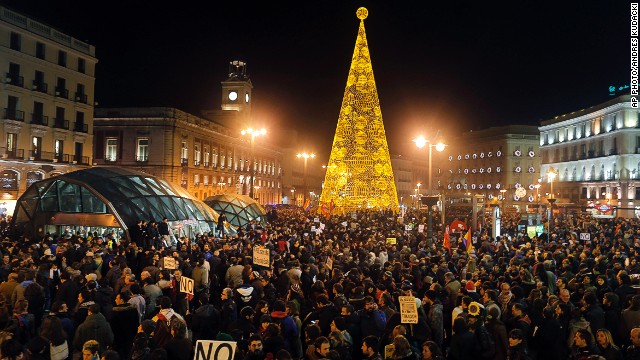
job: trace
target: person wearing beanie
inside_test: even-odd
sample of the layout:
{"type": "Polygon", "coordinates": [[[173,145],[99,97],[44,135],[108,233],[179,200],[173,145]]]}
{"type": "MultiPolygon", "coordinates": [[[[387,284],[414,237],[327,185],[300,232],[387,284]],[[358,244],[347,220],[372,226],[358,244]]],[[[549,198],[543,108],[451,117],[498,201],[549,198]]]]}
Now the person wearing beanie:
{"type": "Polygon", "coordinates": [[[481,298],[480,294],[476,291],[476,287],[475,283],[471,280],[468,280],[465,285],[465,292],[467,296],[471,297],[473,301],[480,302],[481,298]]]}
{"type": "Polygon", "coordinates": [[[432,290],[427,290],[423,298],[423,302],[428,309],[427,318],[427,322],[431,329],[431,333],[432,339],[438,346],[442,346],[444,339],[444,332],[443,307],[440,301],[440,299],[436,291],[432,290]]]}

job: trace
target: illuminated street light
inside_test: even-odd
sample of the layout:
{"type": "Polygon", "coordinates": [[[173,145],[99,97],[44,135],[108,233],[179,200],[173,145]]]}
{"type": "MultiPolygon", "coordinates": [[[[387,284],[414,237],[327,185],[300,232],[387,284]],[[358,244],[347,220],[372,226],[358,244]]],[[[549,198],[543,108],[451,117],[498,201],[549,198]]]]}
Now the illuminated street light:
{"type": "Polygon", "coordinates": [[[254,152],[254,142],[256,137],[262,136],[266,135],[266,129],[261,129],[259,130],[250,128],[241,131],[242,136],[250,136],[251,156],[251,171],[250,188],[249,197],[254,200],[254,190],[255,172],[256,168],[254,152]]]}
{"type": "MultiPolygon", "coordinates": [[[[418,148],[422,148],[428,145],[428,184],[427,182],[428,190],[428,195],[431,196],[432,194],[432,148],[435,147],[438,152],[442,152],[445,148],[445,144],[441,142],[436,143],[438,144],[433,144],[422,135],[413,140],[418,148]]],[[[427,238],[431,239],[433,234],[432,227],[432,206],[429,206],[428,211],[427,238]]],[[[441,205],[442,203],[442,210],[441,208],[443,219],[444,217],[444,196],[443,194],[441,205]]],[[[444,225],[444,219],[443,221],[443,227],[444,225]]],[[[420,185],[418,183],[418,188],[420,185]]]]}
{"type": "Polygon", "coordinates": [[[303,204],[306,203],[307,193],[307,163],[308,159],[313,159],[317,156],[313,153],[309,153],[304,152],[296,154],[297,158],[301,158],[304,159],[303,183],[304,190],[303,193],[303,204]]]}
{"type": "Polygon", "coordinates": [[[550,191],[549,198],[547,199],[550,204],[550,206],[548,232],[550,235],[551,231],[553,222],[553,206],[557,199],[554,198],[553,185],[553,181],[556,177],[557,175],[557,171],[552,167],[550,167],[546,174],[550,183],[550,191]]]}

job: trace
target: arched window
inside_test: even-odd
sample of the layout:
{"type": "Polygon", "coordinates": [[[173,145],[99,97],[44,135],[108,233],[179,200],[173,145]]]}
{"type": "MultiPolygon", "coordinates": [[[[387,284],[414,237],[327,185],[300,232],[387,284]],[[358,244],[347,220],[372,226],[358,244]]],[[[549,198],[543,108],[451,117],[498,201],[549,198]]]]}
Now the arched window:
{"type": "Polygon", "coordinates": [[[0,186],[1,186],[3,190],[18,190],[18,187],[19,175],[16,171],[10,170],[6,170],[1,173],[0,174],[0,186]]]}
{"type": "Polygon", "coordinates": [[[42,173],[38,172],[29,172],[27,175],[27,187],[31,186],[32,184],[36,182],[44,179],[44,175],[42,173]]]}

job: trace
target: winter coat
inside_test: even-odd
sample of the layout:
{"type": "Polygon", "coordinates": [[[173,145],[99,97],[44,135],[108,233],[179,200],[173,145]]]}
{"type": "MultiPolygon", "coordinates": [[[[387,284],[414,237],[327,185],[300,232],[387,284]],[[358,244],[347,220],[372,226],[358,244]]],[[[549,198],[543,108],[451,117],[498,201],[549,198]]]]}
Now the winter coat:
{"type": "MultiPolygon", "coordinates": [[[[74,349],[81,350],[84,343],[89,340],[95,340],[100,344],[102,351],[112,345],[114,340],[114,334],[110,325],[101,313],[87,315],[86,319],[77,329],[73,343],[74,349]]],[[[121,329],[117,330],[121,332],[121,329]]]]}
{"type": "Polygon", "coordinates": [[[121,358],[125,358],[129,353],[133,344],[133,341],[136,334],[139,323],[138,313],[134,305],[127,303],[114,306],[112,310],[112,317],[110,323],[113,329],[116,329],[114,336],[114,344],[113,349],[119,353],[121,358]]]}
{"type": "Polygon", "coordinates": [[[220,313],[212,304],[208,304],[199,307],[195,310],[192,316],[192,323],[193,341],[202,340],[214,340],[220,329],[220,313]]]}
{"type": "Polygon", "coordinates": [[[377,309],[370,312],[364,309],[357,311],[360,328],[361,339],[369,335],[373,335],[379,337],[383,334],[387,321],[386,317],[383,312],[377,309]]]}

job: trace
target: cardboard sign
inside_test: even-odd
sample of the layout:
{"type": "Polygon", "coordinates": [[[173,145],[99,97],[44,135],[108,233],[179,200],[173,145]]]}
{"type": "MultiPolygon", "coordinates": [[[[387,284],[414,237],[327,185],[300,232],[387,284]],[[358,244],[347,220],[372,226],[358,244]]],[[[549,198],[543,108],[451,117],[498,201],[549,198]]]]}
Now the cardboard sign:
{"type": "Polygon", "coordinates": [[[333,260],[331,258],[327,258],[326,263],[327,267],[331,270],[333,269],[333,260]]]}
{"type": "Polygon", "coordinates": [[[320,222],[320,218],[316,217],[315,219],[314,217],[314,223],[319,223],[320,222]]]}
{"type": "Polygon", "coordinates": [[[390,345],[386,345],[384,349],[384,359],[393,359],[393,357],[395,350],[395,346],[392,344],[388,344],[390,345]]]}
{"type": "Polygon", "coordinates": [[[412,231],[413,226],[410,224],[409,225],[405,225],[405,231],[412,231]]]}
{"type": "Polygon", "coordinates": [[[195,283],[193,279],[185,277],[186,276],[181,276],[180,283],[180,292],[189,294],[194,295],[194,285],[195,283]]]}
{"type": "Polygon", "coordinates": [[[579,235],[579,239],[582,241],[588,241],[592,240],[590,238],[590,233],[580,233],[579,235]]]}
{"type": "Polygon", "coordinates": [[[311,228],[311,232],[315,232],[316,230],[316,226],[312,226],[311,228]]]}
{"type": "Polygon", "coordinates": [[[420,224],[419,226],[418,224],[418,231],[419,233],[423,233],[424,231],[424,226],[425,228],[424,224],[420,224]]]}
{"type": "Polygon", "coordinates": [[[265,267],[270,267],[270,251],[268,248],[260,247],[257,246],[253,248],[253,264],[265,267]]]}
{"type": "Polygon", "coordinates": [[[198,340],[195,347],[195,351],[194,360],[233,360],[235,355],[236,346],[236,342],[232,341],[222,341],[202,340],[198,340]]]}
{"type": "Polygon", "coordinates": [[[386,238],[387,245],[388,244],[395,245],[397,243],[396,238],[386,238]]]}
{"type": "Polygon", "coordinates": [[[415,299],[415,297],[411,296],[399,296],[400,311],[401,317],[401,323],[418,324],[418,316],[417,305],[415,299]]]}
{"type": "Polygon", "coordinates": [[[344,227],[347,227],[348,225],[347,221],[345,221],[340,224],[344,227]]]}
{"type": "Polygon", "coordinates": [[[170,270],[176,269],[176,260],[172,257],[164,257],[164,269],[172,269],[170,270]]]}

